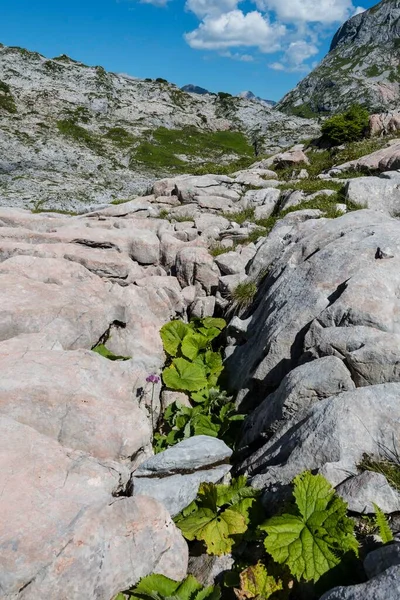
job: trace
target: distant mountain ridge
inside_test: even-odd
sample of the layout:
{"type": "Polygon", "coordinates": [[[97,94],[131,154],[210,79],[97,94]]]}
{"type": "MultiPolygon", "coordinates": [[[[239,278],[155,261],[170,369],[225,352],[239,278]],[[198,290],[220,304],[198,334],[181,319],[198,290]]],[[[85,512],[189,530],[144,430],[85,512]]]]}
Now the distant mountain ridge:
{"type": "Polygon", "coordinates": [[[245,98],[249,100],[252,100],[260,102],[272,108],[273,107],[277,104],[275,101],[264,99],[260,97],[255,95],[253,92],[249,91],[243,91],[237,95],[238,97],[245,98]]]}
{"type": "MultiPolygon", "coordinates": [[[[241,98],[253,101],[259,102],[270,108],[274,107],[277,103],[271,100],[267,100],[255,95],[252,91],[243,91],[236,95],[235,97],[241,98]]],[[[191,84],[187,84],[181,88],[181,90],[190,93],[202,95],[210,94],[211,95],[215,95],[214,93],[204,88],[191,84]]]]}
{"type": "Polygon", "coordinates": [[[0,45],[0,205],[28,206],[41,209],[50,207],[68,210],[79,210],[85,205],[127,198],[147,190],[152,181],[167,175],[193,171],[207,164],[225,165],[242,159],[251,160],[254,151],[252,145],[255,134],[261,151],[272,153],[277,149],[289,146],[299,139],[319,134],[316,122],[286,116],[260,103],[232,96],[189,94],[163,79],[143,80],[117,73],[110,73],[100,66],[88,66],[64,55],[51,59],[25,49],[0,45]]]}
{"type": "Polygon", "coordinates": [[[317,67],[277,104],[277,108],[288,113],[308,117],[341,111],[354,103],[359,103],[367,107],[372,113],[398,108],[400,101],[400,0],[384,0],[375,6],[351,18],[341,26],[333,38],[329,53],[317,67]]]}

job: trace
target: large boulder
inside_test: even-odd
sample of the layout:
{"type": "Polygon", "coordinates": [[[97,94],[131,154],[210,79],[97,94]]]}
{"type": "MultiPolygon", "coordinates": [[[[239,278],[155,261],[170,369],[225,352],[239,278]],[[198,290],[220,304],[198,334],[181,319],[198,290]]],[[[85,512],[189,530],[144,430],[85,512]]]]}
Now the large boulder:
{"type": "Polygon", "coordinates": [[[132,585],[140,578],[156,570],[170,577],[181,578],[186,572],[187,546],[164,508],[153,499],[141,497],[135,498],[117,497],[126,484],[129,472],[114,462],[99,462],[83,453],[64,448],[55,440],[7,417],[0,415],[0,468],[4,478],[0,500],[0,586],[4,600],[35,600],[41,596],[50,600],[64,598],[75,600],[84,597],[93,600],[109,600],[119,591],[132,585]]]}
{"type": "Polygon", "coordinates": [[[290,483],[295,476],[306,470],[320,470],[335,486],[357,472],[357,466],[361,463],[364,453],[382,461],[389,453],[395,455],[397,442],[400,437],[400,383],[393,383],[367,387],[345,392],[314,404],[302,415],[300,420],[295,416],[281,427],[271,439],[242,463],[241,468],[252,475],[252,484],[259,489],[290,483]]]}
{"type": "Polygon", "coordinates": [[[132,481],[134,494],[142,494],[152,496],[164,504],[173,517],[191,503],[196,497],[200,483],[207,482],[215,483],[222,479],[230,470],[230,466],[227,462],[232,454],[232,450],[221,440],[202,435],[190,438],[143,462],[135,472],[132,481]]]}

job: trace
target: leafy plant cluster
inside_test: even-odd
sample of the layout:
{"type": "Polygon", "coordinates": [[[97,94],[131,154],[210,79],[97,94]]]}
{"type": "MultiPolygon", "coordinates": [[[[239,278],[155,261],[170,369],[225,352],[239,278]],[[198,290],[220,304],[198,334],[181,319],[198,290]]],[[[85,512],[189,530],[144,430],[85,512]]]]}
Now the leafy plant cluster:
{"type": "MultiPolygon", "coordinates": [[[[347,504],[341,499],[323,476],[305,472],[294,478],[292,499],[282,508],[280,513],[265,520],[265,512],[261,505],[259,491],[247,486],[246,478],[242,476],[232,480],[230,485],[203,483],[195,500],[175,518],[175,522],[189,542],[201,543],[208,554],[219,556],[231,553],[236,561],[233,569],[225,574],[224,588],[232,588],[238,600],[259,600],[296,598],[298,589],[307,584],[309,597],[314,597],[314,592],[319,594],[332,585],[328,577],[336,576],[333,583],[337,584],[338,569],[347,564],[349,569],[353,569],[358,556],[359,544],[355,534],[355,522],[347,516],[347,504]],[[242,550],[247,546],[247,554],[242,550]]],[[[222,592],[218,586],[203,589],[192,576],[179,583],[159,575],[153,575],[143,579],[139,584],[127,593],[128,599],[141,600],[219,600],[222,592]]],[[[379,529],[383,544],[394,540],[384,513],[375,505],[375,524],[379,529]]],[[[124,600],[122,594],[115,600],[124,600]]]]}
{"type": "Polygon", "coordinates": [[[220,335],[226,324],[225,319],[209,318],[197,319],[187,324],[179,320],[172,321],[163,326],[160,333],[168,360],[162,374],[163,382],[168,389],[188,393],[192,403],[191,407],[181,405],[175,402],[166,409],[161,431],[154,436],[156,451],[160,451],[185,439],[194,435],[208,435],[214,437],[218,436],[227,440],[234,435],[232,431],[232,424],[243,420],[243,415],[237,415],[234,404],[218,385],[218,381],[223,370],[223,363],[221,353],[214,350],[212,344],[220,335]]]}
{"type": "Polygon", "coordinates": [[[359,105],[353,105],[348,110],[343,113],[332,116],[324,122],[321,128],[323,138],[333,145],[340,145],[344,143],[362,139],[367,131],[369,119],[369,114],[367,110],[359,105]]]}

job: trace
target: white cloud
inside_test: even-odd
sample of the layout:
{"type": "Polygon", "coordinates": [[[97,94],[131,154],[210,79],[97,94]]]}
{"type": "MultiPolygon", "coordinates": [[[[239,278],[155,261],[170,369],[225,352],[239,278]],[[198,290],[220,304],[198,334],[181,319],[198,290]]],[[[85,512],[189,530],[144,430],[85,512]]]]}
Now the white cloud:
{"type": "Polygon", "coordinates": [[[262,11],[274,11],[279,19],[285,22],[292,23],[299,21],[311,23],[319,22],[317,23],[329,24],[343,21],[350,17],[354,11],[354,7],[351,0],[255,0],[258,9],[262,11]]]}
{"type": "Polygon", "coordinates": [[[357,6],[352,16],[357,16],[355,15],[361,14],[367,10],[363,7],[359,6],[357,6]]]}
{"type": "Polygon", "coordinates": [[[239,10],[234,10],[217,16],[207,15],[197,29],[185,35],[186,42],[194,49],[218,50],[236,47],[258,47],[262,52],[269,53],[277,51],[281,48],[281,42],[286,33],[286,26],[279,24],[271,24],[267,16],[263,16],[259,11],[253,11],[245,14],[239,10]]]}
{"type": "Polygon", "coordinates": [[[280,61],[269,64],[269,67],[274,70],[290,72],[307,72],[310,70],[310,66],[304,63],[309,59],[319,53],[319,51],[317,46],[304,40],[298,40],[293,42],[289,45],[280,61]]]}
{"type": "Polygon", "coordinates": [[[255,60],[253,55],[248,54],[242,54],[238,52],[234,53],[233,53],[229,51],[225,51],[220,53],[221,56],[235,60],[243,62],[252,62],[255,60]]]}
{"type": "Polygon", "coordinates": [[[171,0],[140,0],[140,3],[145,4],[150,4],[159,7],[163,7],[167,5],[167,3],[171,0]]]}
{"type": "Polygon", "coordinates": [[[207,16],[216,16],[235,10],[241,0],[187,0],[186,4],[186,8],[190,11],[194,13],[197,17],[201,19],[207,16]]]}

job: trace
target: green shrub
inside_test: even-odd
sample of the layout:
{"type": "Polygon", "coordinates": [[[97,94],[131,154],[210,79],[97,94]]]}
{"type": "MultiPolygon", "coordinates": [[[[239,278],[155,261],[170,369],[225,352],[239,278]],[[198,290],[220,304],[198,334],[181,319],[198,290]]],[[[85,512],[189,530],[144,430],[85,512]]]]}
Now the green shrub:
{"type": "Polygon", "coordinates": [[[369,115],[367,110],[359,105],[354,105],[345,112],[341,114],[335,115],[325,121],[321,128],[322,134],[324,139],[333,145],[340,145],[346,142],[360,140],[364,136],[368,126],[369,119],[369,115]]]}
{"type": "Polygon", "coordinates": [[[232,98],[232,95],[230,93],[222,92],[218,92],[217,95],[219,99],[224,100],[230,98],[232,98]]]}

